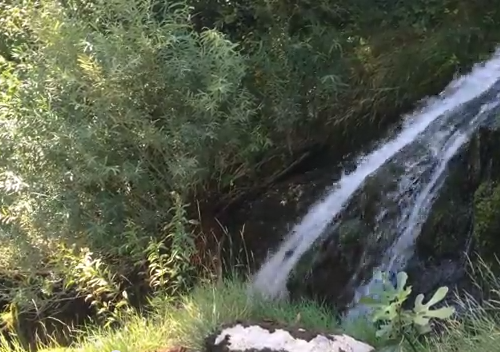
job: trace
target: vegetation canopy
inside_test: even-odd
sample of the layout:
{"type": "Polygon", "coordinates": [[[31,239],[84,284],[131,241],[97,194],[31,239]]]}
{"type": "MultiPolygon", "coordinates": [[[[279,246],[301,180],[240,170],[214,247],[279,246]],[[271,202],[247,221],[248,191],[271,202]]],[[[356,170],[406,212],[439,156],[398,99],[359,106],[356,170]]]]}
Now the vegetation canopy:
{"type": "Polygon", "coordinates": [[[393,2],[357,0],[353,1],[265,0],[251,1],[185,0],[179,1],[129,0],[6,0],[0,6],[0,307],[4,310],[2,331],[18,334],[26,346],[41,322],[54,324],[78,304],[81,317],[92,316],[108,325],[144,302],[149,293],[162,292],[171,298],[193,286],[199,276],[204,254],[195,220],[203,209],[220,210],[267,184],[311,151],[329,147],[340,156],[364,144],[423,96],[438,92],[454,73],[485,57],[500,37],[498,1],[426,0],[393,2]]]}

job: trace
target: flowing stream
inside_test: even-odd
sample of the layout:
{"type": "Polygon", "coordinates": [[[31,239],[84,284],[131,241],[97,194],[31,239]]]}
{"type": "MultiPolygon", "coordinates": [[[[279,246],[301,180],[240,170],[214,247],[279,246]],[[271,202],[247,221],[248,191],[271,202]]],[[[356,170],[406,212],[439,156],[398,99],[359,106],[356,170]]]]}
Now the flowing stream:
{"type": "MultiPolygon", "coordinates": [[[[489,61],[475,66],[470,73],[455,80],[438,96],[427,99],[422,108],[406,117],[402,129],[392,138],[383,142],[369,154],[360,157],[355,170],[349,174],[344,174],[293,228],[278,250],[270,256],[253,278],[251,289],[270,299],[285,297],[287,293],[286,284],[291,272],[306,251],[331,227],[336,225],[336,218],[349,204],[356,192],[375,175],[385,168],[396,165],[401,171],[392,182],[396,182],[397,186],[395,191],[383,195],[398,206],[398,217],[389,219],[387,209],[382,207],[377,217],[377,221],[389,228],[394,238],[381,256],[379,269],[398,271],[403,269],[413,253],[413,245],[445,178],[448,162],[469,139],[472,133],[491,116],[500,111],[500,48],[489,61]]],[[[353,305],[360,296],[370,291],[377,282],[373,278],[356,289],[353,305]]]]}

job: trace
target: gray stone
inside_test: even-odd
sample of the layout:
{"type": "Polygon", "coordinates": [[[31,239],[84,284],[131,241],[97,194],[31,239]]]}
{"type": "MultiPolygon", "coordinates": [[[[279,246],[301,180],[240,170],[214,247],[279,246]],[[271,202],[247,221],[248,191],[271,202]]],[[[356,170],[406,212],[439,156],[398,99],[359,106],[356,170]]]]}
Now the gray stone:
{"type": "Polygon", "coordinates": [[[326,332],[316,332],[296,327],[288,327],[277,324],[266,322],[256,324],[236,322],[220,329],[205,340],[205,352],[370,352],[375,351],[373,347],[344,334],[330,334],[326,332]]]}

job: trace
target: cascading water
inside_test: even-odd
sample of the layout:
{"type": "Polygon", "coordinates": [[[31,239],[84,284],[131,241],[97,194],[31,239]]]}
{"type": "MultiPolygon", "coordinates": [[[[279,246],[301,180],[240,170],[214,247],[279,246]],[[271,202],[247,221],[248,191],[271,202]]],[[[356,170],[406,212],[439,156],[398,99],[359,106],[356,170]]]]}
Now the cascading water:
{"type": "MultiPolygon", "coordinates": [[[[402,130],[392,139],[382,144],[371,153],[358,159],[356,170],[342,177],[324,197],[314,205],[300,222],[296,224],[277,252],[270,256],[253,279],[251,289],[271,299],[287,295],[286,284],[291,272],[304,253],[323,235],[330,225],[335,225],[335,219],[348,205],[354,194],[371,178],[383,169],[396,165],[403,172],[393,181],[398,184],[395,190],[384,195],[388,201],[397,204],[399,215],[396,220],[384,220],[388,212],[386,208],[382,208],[377,218],[380,223],[385,222],[385,231],[389,225],[393,237],[392,244],[386,252],[380,264],[382,270],[400,270],[411,255],[412,245],[446,174],[447,163],[485,119],[499,107],[498,96],[500,88],[500,49],[491,60],[481,65],[476,65],[471,73],[454,81],[437,97],[429,99],[421,110],[407,117],[402,130]]],[[[374,283],[373,279],[365,285],[358,288],[355,299],[368,290],[374,283]]]]}
{"type": "MultiPolygon", "coordinates": [[[[490,97],[496,101],[483,104],[475,116],[465,125],[460,128],[449,129],[444,138],[435,138],[436,134],[431,131],[424,140],[428,142],[427,146],[432,161],[426,170],[431,170],[429,179],[420,179],[421,188],[416,192],[410,207],[402,207],[402,216],[400,216],[399,223],[395,226],[396,238],[393,244],[387,250],[383,257],[381,263],[375,271],[397,272],[403,270],[412,254],[413,246],[416,238],[420,233],[421,227],[427,218],[433,202],[444,182],[446,168],[450,160],[468,140],[472,132],[494,112],[497,112],[500,105],[500,94],[496,93],[500,90],[500,84],[496,84],[496,89],[492,89],[496,94],[490,97]]],[[[353,304],[357,303],[360,297],[367,295],[374,286],[381,283],[377,278],[373,277],[366,284],[358,287],[355,293],[353,304]]],[[[354,306],[348,313],[348,317],[354,317],[364,312],[364,307],[354,306]]],[[[400,192],[408,183],[404,177],[398,184],[400,192]]]]}

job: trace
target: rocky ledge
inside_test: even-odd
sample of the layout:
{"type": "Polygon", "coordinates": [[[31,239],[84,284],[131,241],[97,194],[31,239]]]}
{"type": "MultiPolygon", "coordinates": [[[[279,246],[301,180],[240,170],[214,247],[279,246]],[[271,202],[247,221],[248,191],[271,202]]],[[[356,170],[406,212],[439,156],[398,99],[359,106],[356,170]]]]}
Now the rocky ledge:
{"type": "Polygon", "coordinates": [[[205,352],[370,352],[375,351],[373,347],[344,334],[340,335],[312,331],[301,328],[285,326],[280,324],[266,322],[254,323],[235,322],[222,327],[217,331],[206,338],[205,343],[205,352]]]}
{"type": "MultiPolygon", "coordinates": [[[[495,125],[482,127],[473,136],[449,162],[447,176],[437,198],[430,207],[429,215],[414,243],[414,253],[406,268],[414,293],[432,294],[439,286],[447,286],[452,290],[471,293],[476,299],[482,299],[467,274],[468,263],[476,263],[480,257],[497,273],[500,265],[495,258],[499,255],[500,242],[497,235],[500,230],[500,151],[498,147],[500,140],[500,129],[495,125]]],[[[334,228],[306,254],[297,267],[289,285],[292,296],[314,298],[324,302],[331,302],[340,312],[352,300],[355,287],[369,279],[389,244],[393,242],[398,219],[400,198],[391,199],[396,177],[391,174],[401,174],[396,165],[390,165],[373,176],[357,194],[342,215],[340,225],[334,228]],[[377,220],[381,209],[385,209],[385,218],[383,222],[377,220]]],[[[475,282],[480,279],[476,273],[475,282]]]]}

